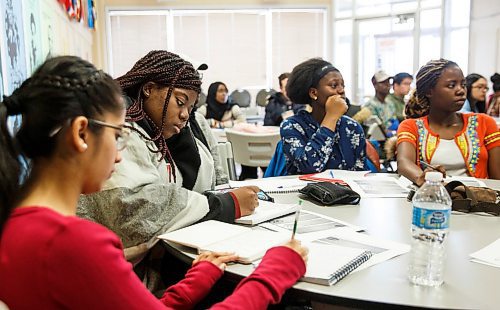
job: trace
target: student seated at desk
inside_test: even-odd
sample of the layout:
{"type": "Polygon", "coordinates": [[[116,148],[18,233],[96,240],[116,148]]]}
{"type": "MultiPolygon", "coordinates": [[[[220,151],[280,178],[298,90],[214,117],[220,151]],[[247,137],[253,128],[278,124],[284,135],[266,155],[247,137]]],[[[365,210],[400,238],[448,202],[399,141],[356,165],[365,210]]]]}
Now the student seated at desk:
{"type": "Polygon", "coordinates": [[[214,82],[209,87],[205,105],[203,105],[199,108],[199,112],[208,120],[211,127],[216,128],[231,128],[237,123],[242,123],[246,122],[246,118],[237,103],[231,101],[228,95],[228,90],[225,84],[221,82],[214,82]]]}
{"type": "MultiPolygon", "coordinates": [[[[201,82],[199,74],[190,63],[175,54],[165,51],[151,51],[137,62],[130,71],[116,79],[131,102],[126,115],[127,125],[131,130],[129,146],[122,153],[122,160],[109,180],[105,183],[103,191],[89,195],[82,195],[79,204],[78,215],[97,222],[109,228],[119,236],[127,249],[137,257],[146,253],[157,241],[157,236],[165,232],[190,225],[201,220],[215,219],[227,222],[232,222],[241,216],[251,214],[258,204],[256,192],[260,189],[256,187],[247,187],[234,190],[228,193],[216,194],[209,193],[203,194],[182,187],[183,172],[177,168],[165,140],[180,133],[187,124],[190,113],[201,90],[201,82]]],[[[190,175],[193,186],[198,186],[200,182],[209,182],[209,186],[213,184],[213,168],[200,170],[211,177],[190,175]]],[[[190,155],[194,166],[197,153],[190,155]]],[[[203,155],[210,156],[209,151],[205,150],[203,155]]]]}
{"type": "MultiPolygon", "coordinates": [[[[76,57],[66,56],[49,59],[37,69],[34,74],[0,104],[0,196],[0,299],[11,309],[192,309],[209,291],[222,274],[226,263],[237,259],[233,254],[206,252],[195,259],[185,279],[168,289],[160,299],[152,295],[133,272],[131,265],[124,259],[122,244],[116,235],[100,225],[75,216],[79,195],[99,191],[122,159],[120,151],[127,146],[128,131],[125,125],[125,107],[119,87],[110,76],[97,69],[91,64],[76,57]],[[20,155],[30,158],[31,167],[26,183],[20,186],[20,155]],[[7,117],[21,115],[23,120],[20,129],[13,138],[7,126],[7,117]]],[[[270,249],[257,269],[248,277],[242,280],[232,295],[213,307],[227,309],[245,305],[245,309],[264,309],[270,303],[278,303],[285,290],[304,274],[307,251],[296,241],[291,241],[282,246],[270,249]]]]}
{"type": "Polygon", "coordinates": [[[430,61],[421,68],[416,77],[416,90],[406,107],[406,114],[409,119],[403,121],[398,129],[397,154],[398,172],[419,186],[424,183],[424,171],[420,165],[420,161],[437,166],[443,172],[450,175],[466,175],[481,178],[487,178],[500,179],[500,133],[494,120],[485,114],[481,113],[461,113],[460,111],[466,99],[466,88],[463,73],[456,63],[443,59],[430,61]]]}
{"type": "Polygon", "coordinates": [[[302,109],[292,116],[283,121],[281,125],[281,134],[283,145],[283,151],[286,161],[287,175],[321,172],[327,169],[360,170],[365,170],[365,152],[366,142],[361,125],[349,117],[343,115],[347,110],[344,89],[344,81],[340,72],[327,61],[315,58],[306,61],[296,66],[293,70],[287,84],[287,94],[294,104],[304,106],[308,104],[312,107],[312,112],[302,109]]]}

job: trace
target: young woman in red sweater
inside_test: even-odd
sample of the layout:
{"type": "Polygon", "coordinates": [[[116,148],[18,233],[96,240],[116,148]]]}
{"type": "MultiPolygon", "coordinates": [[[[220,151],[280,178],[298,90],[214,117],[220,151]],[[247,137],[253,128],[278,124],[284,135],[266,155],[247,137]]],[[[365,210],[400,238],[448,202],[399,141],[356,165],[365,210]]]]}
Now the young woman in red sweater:
{"type": "MultiPolygon", "coordinates": [[[[78,57],[65,56],[49,59],[10,96],[6,96],[0,104],[0,202],[0,299],[11,309],[130,309],[191,308],[207,294],[214,283],[221,277],[226,263],[236,259],[231,253],[205,253],[196,258],[184,279],[167,290],[161,299],[156,299],[143,285],[132,271],[132,267],[124,258],[121,241],[114,233],[97,224],[74,216],[80,194],[98,191],[113,172],[115,164],[121,161],[120,150],[126,147],[128,131],[124,126],[125,108],[120,89],[111,77],[78,57]],[[12,134],[6,122],[10,116],[22,116],[20,128],[12,134]],[[29,159],[29,170],[23,175],[21,162],[22,158],[29,159]]],[[[232,308],[261,309],[279,301],[284,291],[295,283],[305,272],[306,249],[297,242],[291,242],[269,250],[259,267],[240,283],[232,295],[213,308],[232,308]]]]}

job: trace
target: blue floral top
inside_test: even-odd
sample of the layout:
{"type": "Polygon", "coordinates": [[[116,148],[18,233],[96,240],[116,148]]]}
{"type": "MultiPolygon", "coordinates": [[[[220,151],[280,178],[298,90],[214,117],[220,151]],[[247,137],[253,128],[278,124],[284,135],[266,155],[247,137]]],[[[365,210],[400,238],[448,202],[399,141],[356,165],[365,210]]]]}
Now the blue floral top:
{"type": "Polygon", "coordinates": [[[348,116],[343,116],[338,120],[335,132],[328,128],[323,127],[315,120],[309,112],[302,110],[295,115],[286,119],[281,125],[281,137],[283,144],[283,151],[286,161],[286,168],[288,175],[321,172],[327,169],[360,170],[365,170],[365,151],[366,143],[362,126],[348,116]]]}

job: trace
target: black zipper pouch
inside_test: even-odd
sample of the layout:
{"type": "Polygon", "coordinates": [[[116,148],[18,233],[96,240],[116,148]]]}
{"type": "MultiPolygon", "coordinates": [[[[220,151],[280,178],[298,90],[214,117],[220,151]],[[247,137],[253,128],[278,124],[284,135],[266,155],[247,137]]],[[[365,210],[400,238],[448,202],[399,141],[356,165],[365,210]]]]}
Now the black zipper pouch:
{"type": "Polygon", "coordinates": [[[358,204],[360,200],[360,196],[357,192],[353,191],[350,187],[329,182],[320,182],[316,183],[311,183],[299,190],[300,193],[305,195],[312,199],[317,201],[324,205],[345,204],[358,204]]]}

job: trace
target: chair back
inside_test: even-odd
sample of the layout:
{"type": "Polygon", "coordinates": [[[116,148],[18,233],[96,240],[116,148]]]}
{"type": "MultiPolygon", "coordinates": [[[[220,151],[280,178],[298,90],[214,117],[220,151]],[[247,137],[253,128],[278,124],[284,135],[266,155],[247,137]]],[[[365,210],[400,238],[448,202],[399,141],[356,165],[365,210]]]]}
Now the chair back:
{"type": "Polygon", "coordinates": [[[262,89],[257,93],[256,98],[256,102],[257,106],[263,107],[267,106],[268,102],[268,98],[272,95],[276,93],[277,92],[273,89],[262,89]]]}
{"type": "Polygon", "coordinates": [[[233,102],[237,103],[240,107],[246,107],[250,106],[251,100],[251,96],[248,90],[240,89],[238,89],[233,91],[230,95],[231,98],[233,102]]]}
{"type": "MultiPolygon", "coordinates": [[[[231,143],[235,162],[248,166],[257,167],[267,167],[273,156],[278,142],[280,139],[279,127],[276,127],[276,131],[261,133],[253,133],[243,132],[228,128],[225,129],[227,138],[231,143]]],[[[272,126],[265,126],[268,128],[272,126]]]]}
{"type": "Polygon", "coordinates": [[[380,124],[376,123],[373,123],[369,125],[366,135],[366,138],[378,141],[385,141],[387,137],[386,136],[383,129],[380,124]]]}
{"type": "Polygon", "coordinates": [[[283,176],[287,175],[286,166],[286,160],[284,156],[282,142],[281,138],[276,147],[276,149],[272,159],[271,160],[264,174],[263,178],[272,177],[283,176]]]}
{"type": "Polygon", "coordinates": [[[205,104],[206,104],[206,97],[207,97],[205,93],[201,92],[200,93],[198,99],[198,101],[196,105],[196,107],[199,107],[205,104]]]}
{"type": "Polygon", "coordinates": [[[237,180],[236,173],[235,164],[233,154],[232,147],[230,142],[224,142],[222,143],[218,143],[217,146],[220,162],[222,168],[228,176],[230,180],[237,180]]]}

